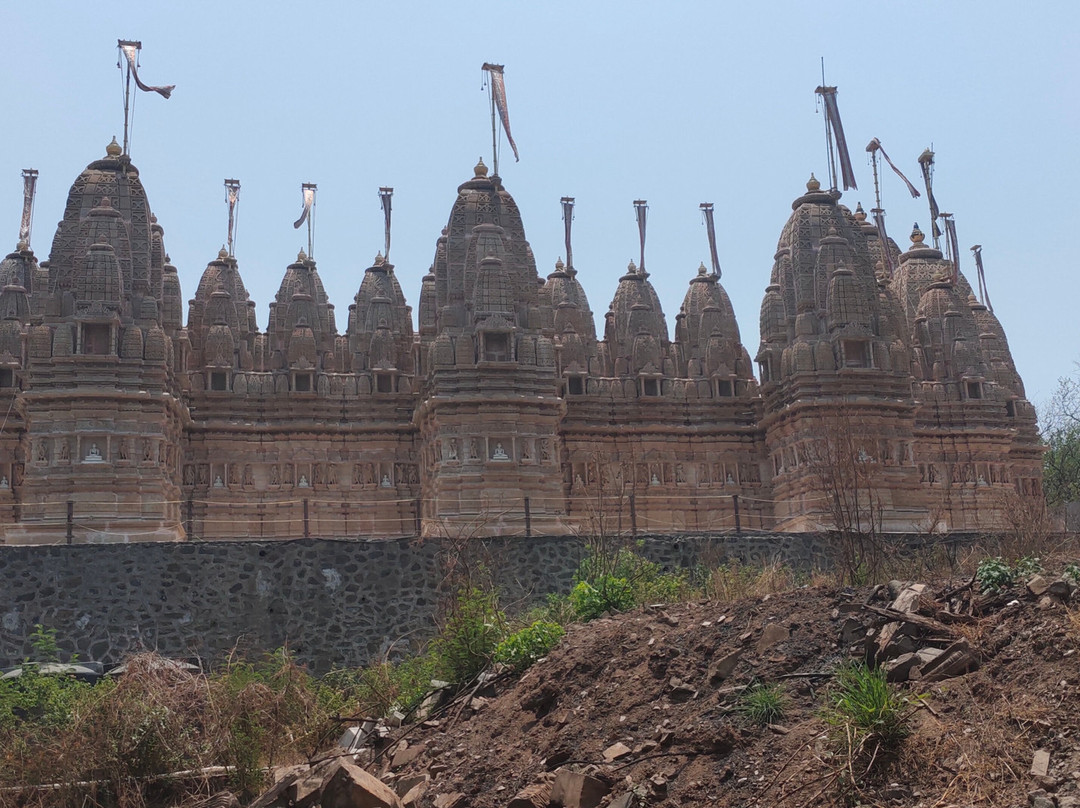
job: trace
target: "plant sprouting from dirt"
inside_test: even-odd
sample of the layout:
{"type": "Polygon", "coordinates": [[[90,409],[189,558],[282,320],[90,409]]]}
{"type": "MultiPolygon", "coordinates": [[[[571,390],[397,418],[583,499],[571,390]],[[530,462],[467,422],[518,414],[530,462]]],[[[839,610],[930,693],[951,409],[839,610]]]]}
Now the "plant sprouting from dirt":
{"type": "Polygon", "coordinates": [[[776,723],[785,717],[787,706],[787,697],[782,686],[778,683],[768,684],[761,682],[757,682],[744,691],[739,700],[736,709],[741,714],[753,723],[763,726],[776,723]]]}

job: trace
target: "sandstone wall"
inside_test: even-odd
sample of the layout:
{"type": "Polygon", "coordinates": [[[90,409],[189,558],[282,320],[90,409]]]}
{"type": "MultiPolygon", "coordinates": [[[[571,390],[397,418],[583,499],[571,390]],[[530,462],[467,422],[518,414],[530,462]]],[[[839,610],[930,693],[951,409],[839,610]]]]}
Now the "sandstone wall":
{"type": "MultiPolygon", "coordinates": [[[[288,646],[315,670],[367,663],[388,651],[403,652],[429,638],[453,573],[483,563],[494,575],[507,603],[540,599],[549,592],[568,592],[575,569],[586,550],[583,540],[573,537],[474,539],[464,557],[442,541],[408,539],[381,541],[314,540],[27,546],[0,546],[0,667],[18,663],[31,651],[28,638],[37,623],[57,629],[63,655],[78,653],[81,659],[112,663],[137,650],[152,649],[169,656],[217,661],[236,646],[248,653],[288,646]]],[[[776,558],[803,569],[825,564],[825,544],[814,534],[645,536],[642,553],[670,569],[734,558],[757,564],[776,558]]]]}

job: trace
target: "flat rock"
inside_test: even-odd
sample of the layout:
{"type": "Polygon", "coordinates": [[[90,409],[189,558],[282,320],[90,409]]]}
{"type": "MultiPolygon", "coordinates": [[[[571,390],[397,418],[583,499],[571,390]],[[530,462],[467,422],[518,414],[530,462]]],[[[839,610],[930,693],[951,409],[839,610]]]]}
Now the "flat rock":
{"type": "Polygon", "coordinates": [[[756,649],[759,654],[765,650],[789,638],[790,634],[789,630],[784,626],[778,623],[769,623],[764,629],[756,645],[756,649]]]}
{"type": "Polygon", "coordinates": [[[389,787],[360,767],[341,761],[326,778],[323,783],[321,804],[322,808],[402,808],[401,800],[389,787]]]}
{"type": "Polygon", "coordinates": [[[463,808],[467,801],[466,796],[462,793],[456,791],[451,793],[441,794],[435,797],[433,803],[435,808],[463,808]]]}
{"type": "Polygon", "coordinates": [[[1033,595],[1037,597],[1041,596],[1046,593],[1050,586],[1050,582],[1046,580],[1043,576],[1035,574],[1029,579],[1026,585],[1029,592],[1033,595]]]}
{"type": "Polygon", "coordinates": [[[616,742],[603,751],[602,755],[606,763],[610,763],[614,761],[631,754],[632,749],[621,742],[616,742]]]}
{"type": "Polygon", "coordinates": [[[1045,776],[1048,774],[1050,761],[1050,751],[1041,749],[1035,751],[1030,770],[1030,774],[1037,777],[1045,776]]]}
{"type": "Polygon", "coordinates": [[[713,685],[718,685],[731,676],[740,659],[742,654],[742,650],[738,649],[727,654],[718,660],[713,666],[709,674],[709,683],[713,685]]]}
{"type": "Polygon", "coordinates": [[[524,788],[508,802],[507,808],[548,808],[552,789],[552,783],[537,783],[524,788]]]}
{"type": "Polygon", "coordinates": [[[403,741],[403,745],[398,748],[393,757],[390,765],[391,769],[401,768],[415,760],[425,751],[426,747],[423,743],[412,746],[405,745],[403,741]]]}
{"type": "Polygon", "coordinates": [[[607,794],[610,787],[603,781],[595,777],[572,771],[568,769],[561,769],[557,772],[552,788],[550,798],[550,805],[562,808],[596,808],[607,794]]]}

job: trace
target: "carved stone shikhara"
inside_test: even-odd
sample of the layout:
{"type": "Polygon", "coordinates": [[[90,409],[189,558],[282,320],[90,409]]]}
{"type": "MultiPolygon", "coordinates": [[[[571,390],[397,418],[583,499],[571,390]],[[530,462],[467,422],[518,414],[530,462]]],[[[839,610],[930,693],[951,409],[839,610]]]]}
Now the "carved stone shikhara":
{"type": "Polygon", "coordinates": [[[692,277],[671,336],[648,272],[632,263],[620,279],[600,336],[576,268],[559,262],[542,283],[516,202],[481,162],[459,189],[419,295],[417,330],[393,266],[380,254],[365,272],[341,335],[314,261],[302,252],[288,266],[262,332],[235,258],[223,249],[205,268],[183,326],[181,290],[139,176],[128,157],[112,148],[75,179],[46,265],[23,243],[0,263],[0,407],[9,413],[0,435],[0,539],[15,543],[161,540],[488,535],[713,531],[742,527],[808,531],[832,526],[823,461],[840,434],[858,433],[842,463],[857,464],[881,529],[986,529],[999,519],[1006,493],[1037,496],[1042,482],[1034,410],[1026,399],[1000,323],[916,228],[908,251],[880,243],[875,226],[811,181],[783,229],[761,311],[760,387],[720,278],[701,267],[692,277]]]}

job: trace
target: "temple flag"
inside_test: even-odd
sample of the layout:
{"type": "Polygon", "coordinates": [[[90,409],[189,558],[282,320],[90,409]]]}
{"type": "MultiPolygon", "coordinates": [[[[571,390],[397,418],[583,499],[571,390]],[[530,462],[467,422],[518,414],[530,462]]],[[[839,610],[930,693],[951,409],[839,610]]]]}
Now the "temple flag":
{"type": "Polygon", "coordinates": [[[958,284],[960,275],[958,243],[955,222],[951,215],[947,214],[944,217],[945,228],[948,241],[953,262],[953,273],[952,280],[954,284],[958,284]]]}
{"type": "Polygon", "coordinates": [[[922,195],[893,162],[889,157],[881,144],[879,139],[875,137],[870,142],[866,151],[879,151],[887,163],[897,176],[904,182],[913,198],[918,198],[922,195]]]}
{"type": "Polygon", "coordinates": [[[886,231],[884,217],[884,211],[876,207],[873,211],[875,222],[881,246],[885,267],[890,278],[894,273],[893,259],[889,247],[888,237],[886,231]]]}
{"type": "Polygon", "coordinates": [[[481,69],[489,73],[495,103],[504,130],[515,157],[515,161],[520,161],[517,147],[511,133],[506,95],[504,76],[504,66],[485,62],[481,69]]]}
{"type": "Polygon", "coordinates": [[[645,250],[646,236],[647,202],[644,200],[634,200],[634,204],[639,232],[640,248],[640,263],[638,269],[640,274],[645,275],[645,250]]]}
{"type": "Polygon", "coordinates": [[[932,179],[931,175],[934,159],[934,154],[928,147],[918,158],[927,192],[930,211],[932,219],[932,233],[935,239],[941,238],[941,231],[937,222],[940,212],[935,198],[932,191],[932,179]]]}
{"type": "Polygon", "coordinates": [[[566,264],[568,270],[573,268],[571,233],[573,217],[573,212],[575,201],[573,197],[562,197],[561,201],[563,212],[565,245],[566,251],[566,264]]]}
{"type": "Polygon", "coordinates": [[[33,169],[23,169],[24,193],[23,207],[19,233],[19,241],[29,245],[31,230],[33,205],[38,171],[33,169]]]}
{"type": "Polygon", "coordinates": [[[379,187],[379,194],[384,214],[384,258],[389,263],[389,257],[391,241],[391,218],[393,187],[379,187]]]}
{"type": "Polygon", "coordinates": [[[721,271],[719,263],[714,222],[714,208],[713,203],[702,203],[698,206],[702,211],[705,218],[713,274],[718,280],[721,276],[721,271]]]}
{"type": "Polygon", "coordinates": [[[843,190],[853,189],[857,190],[857,186],[836,99],[837,87],[820,86],[815,90],[823,99],[827,119],[831,128],[841,168],[843,190]]]}
{"type": "Polygon", "coordinates": [[[971,248],[975,259],[980,290],[983,296],[983,302],[992,315],[993,310],[988,293],[988,289],[986,283],[982,257],[982,245],[975,245],[971,248]]]}
{"type": "Polygon", "coordinates": [[[294,223],[294,228],[298,229],[308,220],[315,197],[315,191],[314,187],[307,187],[306,185],[302,188],[303,194],[303,211],[300,217],[294,223]]]}
{"type": "Polygon", "coordinates": [[[167,99],[171,96],[172,91],[175,89],[175,85],[155,86],[148,85],[143,82],[138,75],[137,70],[137,53],[139,49],[138,43],[121,41],[119,45],[127,60],[131,74],[134,79],[137,86],[140,90],[147,92],[155,92],[167,99]]]}

